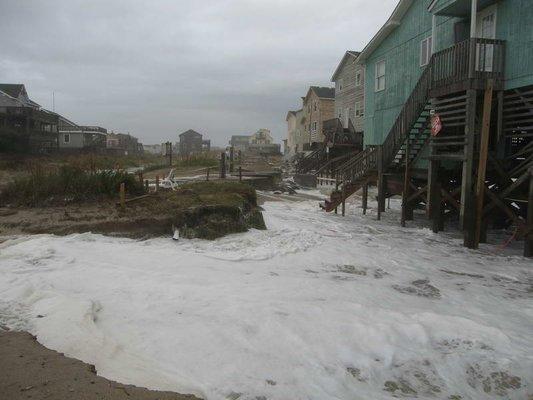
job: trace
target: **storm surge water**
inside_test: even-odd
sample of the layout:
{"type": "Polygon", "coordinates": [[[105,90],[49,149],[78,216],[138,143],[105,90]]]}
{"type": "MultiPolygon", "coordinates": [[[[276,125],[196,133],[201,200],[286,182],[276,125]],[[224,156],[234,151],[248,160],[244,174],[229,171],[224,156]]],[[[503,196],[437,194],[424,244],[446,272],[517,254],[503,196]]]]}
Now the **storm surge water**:
{"type": "Polygon", "coordinates": [[[395,221],[376,222],[372,217],[353,213],[345,218],[320,212],[314,202],[267,202],[264,214],[269,230],[232,235],[214,241],[158,239],[139,241],[86,234],[58,237],[46,235],[21,237],[0,243],[0,324],[34,333],[43,345],[96,365],[99,375],[125,383],[198,395],[207,399],[388,399],[392,397],[446,399],[526,398],[533,393],[533,318],[531,261],[517,255],[495,256],[486,249],[475,253],[462,247],[460,240],[419,228],[400,228],[395,221]]]}

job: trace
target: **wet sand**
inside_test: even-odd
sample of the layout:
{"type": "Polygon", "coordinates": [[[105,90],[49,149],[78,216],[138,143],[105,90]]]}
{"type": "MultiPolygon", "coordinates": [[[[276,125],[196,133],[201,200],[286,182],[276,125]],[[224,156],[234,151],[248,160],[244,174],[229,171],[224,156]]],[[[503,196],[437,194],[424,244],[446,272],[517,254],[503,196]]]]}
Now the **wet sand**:
{"type": "Polygon", "coordinates": [[[126,385],[97,376],[94,366],[85,363],[44,347],[29,333],[21,332],[7,331],[0,329],[0,400],[38,399],[57,400],[120,400],[124,399],[153,400],[199,400],[194,396],[168,392],[154,391],[130,385],[126,385]]]}

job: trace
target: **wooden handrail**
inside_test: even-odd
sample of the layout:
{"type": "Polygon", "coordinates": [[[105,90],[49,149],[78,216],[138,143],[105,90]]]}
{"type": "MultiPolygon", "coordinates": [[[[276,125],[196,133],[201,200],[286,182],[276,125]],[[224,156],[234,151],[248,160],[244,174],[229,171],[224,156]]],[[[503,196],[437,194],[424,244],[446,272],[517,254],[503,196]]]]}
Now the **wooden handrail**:
{"type": "Polygon", "coordinates": [[[444,50],[434,53],[410,95],[406,101],[382,145],[378,146],[369,146],[354,157],[347,161],[338,168],[338,174],[344,182],[354,181],[360,179],[370,172],[378,169],[378,147],[381,148],[383,166],[389,166],[394,160],[428,103],[431,90],[445,87],[451,84],[469,79],[492,79],[500,81],[504,79],[505,41],[493,39],[487,39],[473,38],[456,44],[444,50]]]}

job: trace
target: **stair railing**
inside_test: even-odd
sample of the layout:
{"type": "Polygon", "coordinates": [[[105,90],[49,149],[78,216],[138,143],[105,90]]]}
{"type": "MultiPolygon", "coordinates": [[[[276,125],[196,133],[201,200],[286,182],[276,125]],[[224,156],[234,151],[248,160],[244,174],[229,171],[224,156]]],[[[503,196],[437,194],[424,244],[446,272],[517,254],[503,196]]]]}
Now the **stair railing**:
{"type": "MultiPolygon", "coordinates": [[[[412,129],[429,101],[430,91],[469,79],[494,79],[501,84],[504,78],[505,42],[500,40],[472,38],[433,54],[428,64],[408,98],[381,146],[382,150],[381,162],[385,168],[390,165],[409,136],[412,129]]],[[[344,182],[354,181],[360,179],[366,174],[378,167],[377,146],[369,146],[337,169],[344,182]]]]}

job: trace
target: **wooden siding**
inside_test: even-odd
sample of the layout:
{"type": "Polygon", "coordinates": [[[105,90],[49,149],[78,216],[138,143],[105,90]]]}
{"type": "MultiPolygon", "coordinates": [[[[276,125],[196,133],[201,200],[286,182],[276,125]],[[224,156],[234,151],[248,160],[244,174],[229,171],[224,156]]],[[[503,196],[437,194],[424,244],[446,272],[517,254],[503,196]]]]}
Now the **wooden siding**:
{"type": "MultiPolygon", "coordinates": [[[[415,0],[403,18],[401,23],[367,58],[365,68],[365,117],[364,121],[365,145],[381,144],[391,128],[404,103],[414,88],[423,70],[420,66],[420,42],[431,35],[432,23],[432,14],[427,10],[430,0],[415,0]],[[386,67],[386,76],[385,91],[375,92],[375,73],[376,63],[385,59],[386,67]]],[[[533,30],[530,25],[533,20],[533,0],[506,0],[497,2],[496,31],[496,39],[506,40],[505,88],[509,89],[533,85],[533,30]]],[[[448,16],[437,16],[437,28],[434,49],[438,51],[454,45],[455,39],[455,24],[459,22],[469,23],[469,19],[465,20],[448,16]]]]}
{"type": "Polygon", "coordinates": [[[532,85],[533,81],[533,1],[529,0],[506,0],[498,2],[496,20],[497,25],[496,32],[496,38],[506,40],[505,89],[512,89],[532,85]]]}
{"type": "Polygon", "coordinates": [[[323,122],[328,120],[334,118],[334,99],[327,99],[319,98],[314,91],[311,91],[308,97],[303,102],[303,107],[305,122],[305,132],[310,138],[310,142],[323,142],[324,138],[322,126],[323,122]],[[316,122],[316,131],[313,130],[313,127],[316,122]],[[315,103],[316,105],[316,111],[315,108],[315,103]]]}
{"type": "MultiPolygon", "coordinates": [[[[401,25],[394,30],[366,60],[365,98],[364,139],[364,145],[374,145],[381,144],[391,128],[404,103],[414,88],[424,68],[420,67],[420,42],[431,35],[432,23],[432,17],[427,8],[431,1],[425,0],[416,0],[404,16],[401,25]],[[385,90],[375,92],[375,74],[376,64],[385,59],[385,90]]],[[[443,20],[449,19],[444,17],[439,17],[439,31],[445,31],[442,27],[443,20]]],[[[438,38],[437,47],[445,46],[438,38]]]]}
{"type": "Polygon", "coordinates": [[[351,57],[344,62],[335,81],[336,85],[335,94],[335,117],[339,117],[345,128],[349,127],[346,123],[346,110],[348,110],[348,118],[352,120],[356,131],[361,132],[364,128],[364,117],[356,117],[355,112],[355,105],[359,102],[364,102],[364,67],[354,63],[356,57],[351,57]],[[361,74],[361,84],[356,87],[356,76],[358,72],[361,74]],[[342,90],[339,90],[339,82],[342,82],[342,90]]]}

